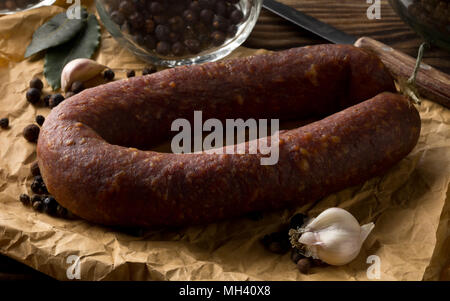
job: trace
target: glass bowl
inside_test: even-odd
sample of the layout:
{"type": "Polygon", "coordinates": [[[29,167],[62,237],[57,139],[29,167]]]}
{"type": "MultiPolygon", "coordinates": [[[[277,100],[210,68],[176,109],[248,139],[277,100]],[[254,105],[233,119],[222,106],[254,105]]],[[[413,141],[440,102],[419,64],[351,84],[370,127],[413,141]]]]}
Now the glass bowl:
{"type": "Polygon", "coordinates": [[[396,12],[408,25],[428,42],[450,51],[450,1],[446,0],[389,0],[390,4],[396,12]]]}
{"type": "Polygon", "coordinates": [[[0,15],[8,14],[12,14],[23,11],[43,6],[48,6],[53,4],[56,0],[45,0],[41,1],[37,0],[0,0],[0,15]]]}
{"type": "Polygon", "coordinates": [[[216,61],[226,56],[239,46],[248,38],[256,23],[260,13],[263,0],[162,0],[156,1],[134,0],[96,0],[96,7],[103,24],[108,31],[118,42],[140,58],[152,64],[170,67],[216,61]]]}

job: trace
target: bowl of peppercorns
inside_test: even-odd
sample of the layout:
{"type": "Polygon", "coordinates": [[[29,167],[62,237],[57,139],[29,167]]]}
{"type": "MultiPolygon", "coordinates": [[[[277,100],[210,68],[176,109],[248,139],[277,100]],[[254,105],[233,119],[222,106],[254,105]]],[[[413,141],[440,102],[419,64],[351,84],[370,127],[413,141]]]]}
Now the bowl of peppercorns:
{"type": "Polygon", "coordinates": [[[56,0],[44,0],[42,1],[38,0],[0,0],[0,14],[11,14],[22,11],[39,7],[44,6],[52,5],[56,0]]]}
{"type": "Polygon", "coordinates": [[[142,59],[150,63],[169,67],[194,64],[215,61],[224,57],[242,44],[250,34],[254,27],[259,16],[263,0],[161,0],[157,1],[137,0],[96,0],[96,6],[102,22],[110,34],[122,45],[142,59]]]}
{"type": "Polygon", "coordinates": [[[399,16],[415,31],[423,37],[426,41],[449,51],[450,51],[450,0],[389,0],[390,4],[399,16]]]}

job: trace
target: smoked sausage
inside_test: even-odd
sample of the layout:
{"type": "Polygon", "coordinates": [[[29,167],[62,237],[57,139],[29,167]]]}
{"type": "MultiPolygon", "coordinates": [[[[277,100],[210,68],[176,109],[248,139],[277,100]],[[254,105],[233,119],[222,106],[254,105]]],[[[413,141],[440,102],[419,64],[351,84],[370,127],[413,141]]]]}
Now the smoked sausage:
{"type": "Polygon", "coordinates": [[[83,91],[54,108],[42,127],[38,141],[37,153],[40,170],[49,191],[66,208],[88,221],[108,225],[155,227],[160,226],[179,226],[209,223],[259,210],[271,210],[298,205],[324,197],[329,194],[360,183],[385,172],[410,152],[416,144],[420,133],[420,118],[416,109],[405,97],[391,93],[395,91],[393,79],[378,58],[354,46],[334,45],[320,45],[293,49],[285,51],[200,65],[170,69],[150,75],[122,80],[83,91]],[[261,154],[212,154],[203,152],[184,154],[158,153],[147,149],[171,136],[171,122],[178,118],[193,119],[193,111],[202,111],[204,119],[275,118],[282,120],[297,119],[313,116],[325,118],[297,129],[280,132],[279,138],[271,140],[279,146],[279,159],[276,165],[261,165],[261,154]]]}

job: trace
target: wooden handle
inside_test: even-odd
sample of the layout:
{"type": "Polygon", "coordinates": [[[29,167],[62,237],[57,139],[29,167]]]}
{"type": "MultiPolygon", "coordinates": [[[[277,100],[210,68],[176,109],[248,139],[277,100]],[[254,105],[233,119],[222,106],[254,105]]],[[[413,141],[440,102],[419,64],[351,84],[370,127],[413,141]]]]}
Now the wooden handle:
{"type": "MultiPolygon", "coordinates": [[[[366,37],[362,37],[356,41],[355,46],[372,51],[377,55],[396,78],[404,80],[410,77],[414,69],[416,59],[409,56],[373,39],[366,37]]],[[[450,109],[450,76],[433,68],[425,63],[422,63],[416,77],[416,86],[420,95],[440,104],[450,109]]]]}

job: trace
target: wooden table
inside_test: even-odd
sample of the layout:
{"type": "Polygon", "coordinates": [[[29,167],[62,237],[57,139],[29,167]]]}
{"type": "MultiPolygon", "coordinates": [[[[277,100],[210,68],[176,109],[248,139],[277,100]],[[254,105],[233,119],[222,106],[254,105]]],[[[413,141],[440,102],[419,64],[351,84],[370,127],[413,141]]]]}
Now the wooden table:
{"type": "MultiPolygon", "coordinates": [[[[367,36],[380,41],[415,58],[420,44],[424,41],[402,21],[391,8],[387,0],[381,0],[381,20],[368,20],[366,12],[369,6],[365,0],[278,0],[289,5],[322,21],[332,25],[341,30],[356,37],[367,36]]],[[[317,43],[327,43],[325,41],[263,9],[258,23],[245,46],[255,48],[282,49],[317,43]]],[[[432,50],[425,50],[424,61],[440,70],[450,74],[450,53],[432,46],[432,50]]]]}
{"type": "MultiPolygon", "coordinates": [[[[368,20],[366,12],[369,5],[363,0],[282,0],[280,1],[334,26],[354,36],[366,36],[374,38],[386,44],[415,57],[422,39],[407,26],[400,19],[390,7],[386,0],[381,0],[381,20],[368,20]]],[[[246,47],[257,48],[264,48],[276,50],[311,44],[325,43],[325,41],[274,15],[267,11],[263,10],[259,20],[251,36],[245,44],[246,47]]],[[[45,275],[33,270],[4,256],[0,256],[0,280],[11,279],[50,279],[45,275]]],[[[450,74],[450,53],[436,48],[426,51],[424,57],[425,62],[445,72],[450,74]]]]}

